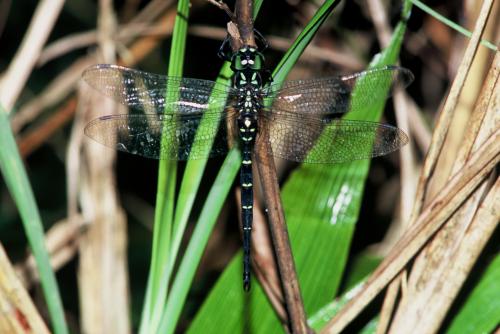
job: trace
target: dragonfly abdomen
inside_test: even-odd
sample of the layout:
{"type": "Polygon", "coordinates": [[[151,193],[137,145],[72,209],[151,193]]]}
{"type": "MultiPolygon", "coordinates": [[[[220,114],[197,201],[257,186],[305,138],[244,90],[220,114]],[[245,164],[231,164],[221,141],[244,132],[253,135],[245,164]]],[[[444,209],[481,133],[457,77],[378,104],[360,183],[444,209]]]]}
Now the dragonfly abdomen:
{"type": "Polygon", "coordinates": [[[261,65],[263,59],[261,54],[255,47],[245,46],[232,56],[232,68],[234,72],[234,86],[239,92],[236,108],[239,114],[237,123],[242,152],[242,161],[240,173],[242,221],[243,229],[243,281],[244,289],[248,291],[250,288],[250,267],[251,237],[253,214],[253,186],[252,163],[252,155],[257,133],[257,116],[259,111],[262,107],[262,99],[259,93],[262,87],[261,65]]]}
{"type": "Polygon", "coordinates": [[[253,214],[253,185],[252,162],[252,153],[256,135],[256,128],[257,124],[256,119],[243,110],[240,112],[240,116],[238,122],[242,151],[242,160],[240,172],[241,198],[242,221],[243,231],[244,268],[243,273],[243,279],[244,289],[248,291],[250,288],[250,257],[251,237],[253,214]]]}

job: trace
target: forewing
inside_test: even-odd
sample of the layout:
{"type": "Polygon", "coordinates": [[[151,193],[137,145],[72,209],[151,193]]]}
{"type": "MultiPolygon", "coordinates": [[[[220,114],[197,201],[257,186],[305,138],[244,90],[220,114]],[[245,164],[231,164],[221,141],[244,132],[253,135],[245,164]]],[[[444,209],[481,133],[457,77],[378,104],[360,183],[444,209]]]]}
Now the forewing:
{"type": "Polygon", "coordinates": [[[179,160],[198,159],[203,159],[223,155],[228,152],[228,138],[235,135],[228,133],[228,124],[234,123],[234,117],[224,114],[216,113],[194,114],[187,115],[169,114],[127,115],[105,116],[94,120],[85,127],[85,134],[100,143],[112,148],[125,152],[155,159],[179,160]]]}
{"type": "Polygon", "coordinates": [[[136,113],[153,114],[163,114],[164,112],[184,114],[197,113],[206,110],[221,110],[234,100],[234,88],[206,80],[177,77],[171,77],[135,70],[119,66],[106,64],[99,64],[86,69],[83,74],[83,79],[91,86],[105,95],[130,108],[136,113]]]}
{"type": "Polygon", "coordinates": [[[264,90],[265,106],[272,106],[272,109],[310,115],[339,114],[357,110],[373,103],[390,95],[396,86],[406,87],[413,79],[412,73],[406,69],[394,66],[388,66],[381,68],[376,68],[346,76],[290,81],[286,82],[279,88],[280,84],[272,85],[264,90]],[[387,96],[374,93],[380,90],[372,89],[381,85],[386,85],[388,92],[387,96]],[[362,88],[354,89],[359,81],[366,81],[362,88]]]}
{"type": "Polygon", "coordinates": [[[322,119],[311,117],[300,117],[291,113],[280,114],[276,112],[270,116],[260,118],[261,135],[267,131],[269,135],[270,146],[272,150],[271,154],[277,157],[297,162],[316,163],[339,163],[370,158],[387,154],[399,148],[408,142],[408,138],[404,132],[397,128],[392,126],[374,122],[357,121],[340,119],[322,119]],[[276,115],[280,115],[278,119],[276,115]]]}

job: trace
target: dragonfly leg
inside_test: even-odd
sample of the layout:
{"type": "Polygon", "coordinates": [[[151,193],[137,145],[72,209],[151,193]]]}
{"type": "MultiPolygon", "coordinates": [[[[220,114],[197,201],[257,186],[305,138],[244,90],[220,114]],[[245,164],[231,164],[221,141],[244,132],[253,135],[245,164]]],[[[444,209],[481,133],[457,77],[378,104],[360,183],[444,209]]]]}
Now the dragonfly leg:
{"type": "MultiPolygon", "coordinates": [[[[223,41],[219,49],[218,54],[219,58],[220,58],[226,61],[231,61],[232,57],[234,53],[230,45],[230,37],[228,34],[223,41]]],[[[266,50],[269,46],[268,42],[258,30],[254,29],[254,33],[258,48],[260,52],[266,50]]],[[[269,82],[273,80],[269,74],[270,81],[269,82]]]]}
{"type": "Polygon", "coordinates": [[[261,45],[258,45],[260,53],[266,50],[269,46],[268,42],[267,41],[264,37],[258,30],[254,29],[254,33],[256,40],[257,43],[261,45]]]}
{"type": "Polygon", "coordinates": [[[218,51],[218,56],[223,60],[227,61],[231,61],[231,60],[233,53],[233,52],[230,45],[230,37],[228,34],[223,41],[218,51]]]}

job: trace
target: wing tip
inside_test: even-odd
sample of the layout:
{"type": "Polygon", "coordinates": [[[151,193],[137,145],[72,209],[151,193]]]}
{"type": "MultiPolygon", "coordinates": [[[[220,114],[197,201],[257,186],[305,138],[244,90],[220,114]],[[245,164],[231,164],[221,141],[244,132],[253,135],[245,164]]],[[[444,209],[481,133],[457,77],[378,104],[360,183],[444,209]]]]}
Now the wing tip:
{"type": "Polygon", "coordinates": [[[401,88],[405,88],[411,84],[414,80],[415,78],[412,72],[407,68],[401,66],[395,65],[387,65],[379,69],[384,70],[388,70],[393,71],[394,75],[395,81],[401,88]]]}
{"type": "Polygon", "coordinates": [[[397,137],[399,141],[400,144],[399,147],[402,147],[408,144],[409,142],[409,137],[404,131],[399,128],[397,128],[398,132],[398,136],[397,137]]]}
{"type": "Polygon", "coordinates": [[[82,77],[87,83],[91,84],[95,82],[95,78],[94,73],[98,72],[109,71],[109,70],[114,71],[120,71],[131,70],[127,68],[119,65],[111,64],[96,64],[88,67],[82,72],[82,77]]]}
{"type": "Polygon", "coordinates": [[[101,117],[91,120],[89,123],[88,122],[84,128],[84,134],[88,137],[92,139],[94,139],[92,135],[92,128],[97,124],[98,124],[101,119],[101,117]]]}

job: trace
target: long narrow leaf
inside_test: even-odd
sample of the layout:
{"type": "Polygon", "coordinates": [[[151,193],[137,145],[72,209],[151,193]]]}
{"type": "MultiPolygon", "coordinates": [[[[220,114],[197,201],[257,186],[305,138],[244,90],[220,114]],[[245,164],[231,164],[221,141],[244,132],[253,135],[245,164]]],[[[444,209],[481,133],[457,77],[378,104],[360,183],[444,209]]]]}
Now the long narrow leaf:
{"type": "MultiPolygon", "coordinates": [[[[173,266],[176,254],[171,249],[171,240],[176,238],[176,230],[173,221],[177,163],[166,160],[161,160],[159,166],[158,182],[155,215],[152,258],[141,324],[140,333],[150,333],[159,323],[162,312],[161,306],[165,304],[170,276],[169,265],[173,266]]],[[[180,0],[177,9],[177,14],[173,30],[168,75],[173,76],[181,76],[182,74],[188,23],[187,19],[189,15],[189,0],[180,0]]],[[[162,138],[163,141],[169,138],[162,138]]]]}
{"type": "Polygon", "coordinates": [[[201,213],[197,226],[192,235],[173,283],[172,290],[162,317],[159,329],[159,333],[173,333],[185,302],[190,287],[203,252],[208,242],[209,237],[232,184],[226,180],[233,180],[237,173],[239,165],[239,160],[240,152],[237,150],[233,150],[226,156],[227,163],[224,163],[209,193],[201,213]]]}
{"type": "Polygon", "coordinates": [[[0,168],[7,186],[16,204],[20,214],[28,241],[34,257],[40,276],[40,280],[55,333],[66,334],[68,330],[65,318],[61,299],[55,276],[51,266],[49,256],[44,241],[44,235],[43,226],[33,193],[12,132],[6,111],[0,105],[0,168]]]}
{"type": "Polygon", "coordinates": [[[317,11],[313,17],[299,35],[273,71],[273,78],[275,82],[283,82],[288,74],[311,41],[322,24],[323,24],[340,1],[341,0],[327,0],[317,11]]]}

